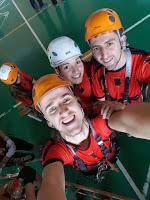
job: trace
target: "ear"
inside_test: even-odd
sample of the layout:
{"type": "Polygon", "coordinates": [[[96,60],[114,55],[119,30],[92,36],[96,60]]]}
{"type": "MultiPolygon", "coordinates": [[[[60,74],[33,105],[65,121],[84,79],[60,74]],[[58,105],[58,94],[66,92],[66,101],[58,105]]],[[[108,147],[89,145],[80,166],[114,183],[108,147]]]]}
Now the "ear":
{"type": "Polygon", "coordinates": [[[55,68],[55,73],[61,77],[62,79],[66,79],[65,78],[61,72],[61,69],[60,71],[59,66],[55,68]]]}
{"type": "Polygon", "coordinates": [[[55,73],[59,75],[60,75],[59,67],[56,67],[55,69],[55,73]]]}
{"type": "Polygon", "coordinates": [[[121,44],[123,48],[127,46],[127,37],[124,35],[122,35],[121,38],[121,44]]]}
{"type": "Polygon", "coordinates": [[[47,121],[48,126],[52,128],[54,128],[53,124],[51,122],[47,121]]]}
{"type": "Polygon", "coordinates": [[[122,35],[121,38],[122,41],[125,42],[127,41],[127,39],[126,35],[122,35]]]}

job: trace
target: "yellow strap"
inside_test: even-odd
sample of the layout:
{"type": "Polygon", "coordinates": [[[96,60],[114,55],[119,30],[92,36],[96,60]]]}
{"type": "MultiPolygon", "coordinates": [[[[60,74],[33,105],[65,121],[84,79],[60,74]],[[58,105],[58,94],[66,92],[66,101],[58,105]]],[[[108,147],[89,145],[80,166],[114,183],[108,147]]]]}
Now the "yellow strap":
{"type": "Polygon", "coordinates": [[[119,169],[115,167],[115,165],[110,162],[111,161],[106,160],[107,164],[117,173],[119,172],[119,169]]]}

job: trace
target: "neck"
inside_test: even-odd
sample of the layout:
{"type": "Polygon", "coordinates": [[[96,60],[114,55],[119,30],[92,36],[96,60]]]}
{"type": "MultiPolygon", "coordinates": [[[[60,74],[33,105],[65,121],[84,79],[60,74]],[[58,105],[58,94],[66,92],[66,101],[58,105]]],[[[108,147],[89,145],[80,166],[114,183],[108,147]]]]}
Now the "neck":
{"type": "Polygon", "coordinates": [[[121,50],[120,58],[119,61],[115,67],[114,67],[112,71],[115,71],[121,68],[125,65],[127,58],[127,56],[125,50],[121,50]]]}
{"type": "Polygon", "coordinates": [[[90,144],[90,134],[89,134],[87,139],[86,139],[79,144],[78,147],[80,149],[84,151],[88,149],[90,144]]]}
{"type": "Polygon", "coordinates": [[[88,122],[84,119],[83,118],[82,128],[81,126],[81,131],[73,137],[68,136],[70,135],[65,135],[64,139],[68,142],[76,145],[80,145],[80,143],[87,139],[89,135],[89,127],[88,122]]]}

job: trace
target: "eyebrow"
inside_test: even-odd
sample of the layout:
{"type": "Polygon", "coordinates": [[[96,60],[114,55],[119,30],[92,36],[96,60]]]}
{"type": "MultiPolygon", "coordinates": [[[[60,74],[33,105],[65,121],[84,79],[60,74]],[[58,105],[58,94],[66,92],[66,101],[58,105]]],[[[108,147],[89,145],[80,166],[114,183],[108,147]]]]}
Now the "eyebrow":
{"type": "MultiPolygon", "coordinates": [[[[63,66],[71,63],[65,63],[60,66],[63,66]]],[[[81,58],[79,57],[75,59],[76,61],[81,58]]]]}
{"type": "Polygon", "coordinates": [[[104,43],[106,43],[110,42],[116,39],[113,38],[111,39],[110,39],[104,43]]]}
{"type": "MultiPolygon", "coordinates": [[[[62,99],[66,96],[68,95],[73,96],[69,93],[67,93],[63,94],[60,98],[62,99]]],[[[48,110],[46,109],[53,105],[53,103],[54,101],[50,103],[46,106],[45,111],[48,110]]]]}
{"type": "MultiPolygon", "coordinates": [[[[104,44],[108,43],[115,40],[113,37],[112,39],[108,39],[110,40],[104,42],[104,44]]],[[[95,45],[91,48],[96,47],[100,47],[102,45],[95,45]]]]}
{"type": "Polygon", "coordinates": [[[70,63],[65,63],[61,65],[59,66],[63,66],[68,64],[70,63]]]}

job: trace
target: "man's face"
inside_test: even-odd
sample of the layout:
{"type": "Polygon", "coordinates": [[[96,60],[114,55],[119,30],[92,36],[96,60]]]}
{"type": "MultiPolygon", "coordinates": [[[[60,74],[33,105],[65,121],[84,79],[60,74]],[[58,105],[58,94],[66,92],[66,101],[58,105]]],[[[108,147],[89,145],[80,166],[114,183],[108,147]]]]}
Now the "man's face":
{"type": "Polygon", "coordinates": [[[83,78],[84,68],[83,63],[79,57],[77,57],[75,58],[67,59],[63,64],[59,66],[59,72],[61,76],[65,79],[69,81],[73,84],[79,84],[81,83],[83,78]]]}
{"type": "Polygon", "coordinates": [[[99,63],[100,63],[104,66],[109,70],[113,70],[119,62],[121,58],[121,52],[122,52],[121,48],[120,41],[116,33],[114,32],[105,32],[107,33],[100,34],[95,37],[94,37],[90,40],[90,44],[93,54],[93,55],[99,63]]]}
{"type": "Polygon", "coordinates": [[[39,102],[39,106],[45,118],[48,122],[48,125],[57,129],[65,140],[74,144],[78,144],[88,137],[88,136],[83,133],[81,135],[81,131],[83,131],[84,115],[80,106],[76,99],[69,88],[65,87],[60,87],[53,90],[49,91],[41,97],[40,101],[39,102]]]}

